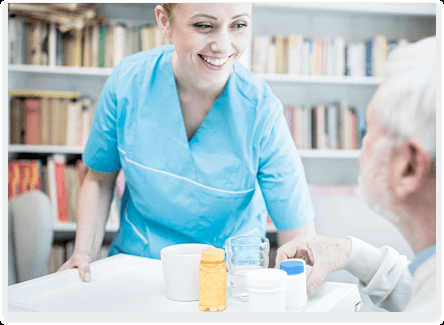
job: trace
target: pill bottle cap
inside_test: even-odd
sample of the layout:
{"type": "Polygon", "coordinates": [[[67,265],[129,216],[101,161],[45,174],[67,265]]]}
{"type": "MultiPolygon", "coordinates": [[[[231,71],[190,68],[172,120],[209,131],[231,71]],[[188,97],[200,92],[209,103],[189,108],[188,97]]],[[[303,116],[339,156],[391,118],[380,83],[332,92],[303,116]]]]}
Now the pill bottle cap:
{"type": "Polygon", "coordinates": [[[303,260],[295,259],[290,259],[292,260],[287,260],[280,263],[280,269],[285,271],[289,275],[297,275],[305,272],[305,263],[303,260]]]}
{"type": "Polygon", "coordinates": [[[245,278],[246,284],[247,286],[264,288],[284,286],[286,285],[287,278],[287,274],[282,270],[265,268],[264,269],[260,269],[249,271],[251,272],[246,273],[245,278]]]}
{"type": "Polygon", "coordinates": [[[214,262],[219,261],[223,261],[225,258],[225,253],[224,249],[216,248],[209,248],[201,251],[201,255],[202,261],[214,262]]]}

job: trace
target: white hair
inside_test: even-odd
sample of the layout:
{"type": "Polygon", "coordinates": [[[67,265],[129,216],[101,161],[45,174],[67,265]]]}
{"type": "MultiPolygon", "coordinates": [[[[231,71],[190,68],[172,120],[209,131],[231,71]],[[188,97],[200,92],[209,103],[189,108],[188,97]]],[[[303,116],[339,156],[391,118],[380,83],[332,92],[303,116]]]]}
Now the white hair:
{"type": "Polygon", "coordinates": [[[395,49],[389,56],[386,65],[387,75],[377,92],[375,100],[375,108],[379,126],[391,137],[395,138],[398,145],[405,139],[410,137],[418,140],[435,161],[436,151],[436,37],[430,37],[404,47],[395,49]]]}

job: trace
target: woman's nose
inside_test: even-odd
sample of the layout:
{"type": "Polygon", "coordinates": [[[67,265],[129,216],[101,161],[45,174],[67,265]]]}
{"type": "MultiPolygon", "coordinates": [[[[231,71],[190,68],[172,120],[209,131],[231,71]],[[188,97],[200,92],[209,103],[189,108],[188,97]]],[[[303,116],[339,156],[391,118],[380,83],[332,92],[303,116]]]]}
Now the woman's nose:
{"type": "Polygon", "coordinates": [[[228,54],[228,53],[230,49],[230,43],[231,43],[229,34],[225,31],[221,30],[219,30],[219,32],[215,34],[215,36],[211,44],[211,50],[215,52],[226,54],[228,54]]]}

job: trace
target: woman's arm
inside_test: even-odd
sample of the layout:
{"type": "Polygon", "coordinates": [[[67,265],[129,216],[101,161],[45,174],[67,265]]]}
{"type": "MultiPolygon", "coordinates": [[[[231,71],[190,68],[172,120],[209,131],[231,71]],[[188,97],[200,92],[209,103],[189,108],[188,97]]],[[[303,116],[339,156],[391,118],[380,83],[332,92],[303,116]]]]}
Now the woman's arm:
{"type": "Polygon", "coordinates": [[[302,227],[290,230],[279,230],[279,234],[281,239],[281,243],[284,244],[290,241],[295,238],[300,234],[304,232],[313,233],[311,234],[316,234],[316,230],[315,228],[314,221],[312,220],[302,227]]]}
{"type": "Polygon", "coordinates": [[[118,172],[108,173],[102,173],[89,169],[86,176],[83,184],[80,190],[77,208],[77,227],[74,252],[67,262],[62,265],[57,272],[71,268],[78,268],[81,278],[85,281],[90,281],[90,269],[89,264],[96,259],[104,238],[105,228],[113,196],[113,192],[118,172]]]}

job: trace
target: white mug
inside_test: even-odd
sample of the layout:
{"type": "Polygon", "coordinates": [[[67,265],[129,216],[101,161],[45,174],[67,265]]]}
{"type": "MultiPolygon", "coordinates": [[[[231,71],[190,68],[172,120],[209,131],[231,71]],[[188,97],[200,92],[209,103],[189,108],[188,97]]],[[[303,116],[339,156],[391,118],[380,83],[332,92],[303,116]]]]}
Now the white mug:
{"type": "Polygon", "coordinates": [[[182,244],[169,246],[162,249],[161,254],[162,267],[164,276],[165,290],[166,297],[172,300],[179,301],[195,301],[199,300],[199,290],[200,288],[199,275],[201,256],[201,251],[208,248],[214,248],[214,246],[205,244],[196,244],[182,244]]]}

